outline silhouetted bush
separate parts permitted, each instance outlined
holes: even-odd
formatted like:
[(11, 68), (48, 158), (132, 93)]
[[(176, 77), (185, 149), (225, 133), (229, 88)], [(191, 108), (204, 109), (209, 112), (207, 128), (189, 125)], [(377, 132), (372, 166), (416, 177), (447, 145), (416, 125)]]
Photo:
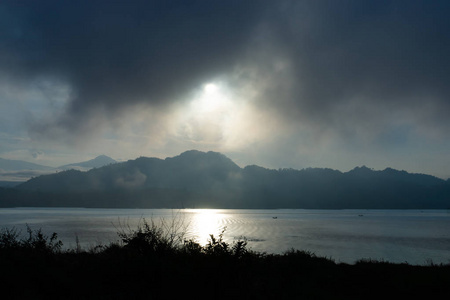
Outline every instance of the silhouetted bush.
[(19, 233), (16, 228), (12, 227), (14, 228), (2, 228), (0, 232), (0, 249), (4, 250), (7, 249), (16, 249), (20, 247), (21, 246), (21, 242), (19, 239)]
[(0, 233), (0, 249), (7, 250), (28, 250), (36, 252), (51, 253), (55, 253), (60, 252), (63, 245), (62, 241), (58, 240), (57, 233), (54, 233), (49, 237), (43, 233), (41, 229), (35, 230), (33, 231), (27, 224), (27, 228), (28, 238), (20, 238), (20, 232), (14, 227), (10, 229), (6, 228), (3, 228)]
[(182, 230), (183, 224), (174, 218), (170, 223), (163, 220), (157, 225), (153, 218), (149, 223), (146, 219), (141, 219), (136, 229), (132, 229), (129, 225), (122, 225), (117, 232), (125, 250), (130, 250), (137, 253), (145, 255), (155, 253), (162, 254), (177, 253), (184, 244), (185, 231)]
[(224, 230), (216, 237), (212, 234), (206, 245), (202, 246), (194, 240), (186, 240), (182, 223), (148, 222), (143, 219), (137, 227), (123, 226), (118, 230), (119, 242), (94, 247), (87, 251), (78, 249), (62, 250), (62, 244), (55, 233), (47, 237), (40, 229), (34, 231), (27, 227), (27, 234), (24, 238), (15, 228), (0, 230), (0, 288), (2, 299), (133, 299), (137, 298), (156, 299), (192, 296), (196, 298), (295, 299), (357, 299), (382, 298), (386, 295), (402, 298), (434, 295), (447, 300), (449, 296), (450, 265), (413, 266), (406, 264), (395, 264), (366, 260), (362, 260), (353, 265), (337, 264), (333, 260), (317, 256), (311, 252), (292, 249), (282, 254), (269, 254), (252, 251), (244, 238), (227, 244), (224, 240)]

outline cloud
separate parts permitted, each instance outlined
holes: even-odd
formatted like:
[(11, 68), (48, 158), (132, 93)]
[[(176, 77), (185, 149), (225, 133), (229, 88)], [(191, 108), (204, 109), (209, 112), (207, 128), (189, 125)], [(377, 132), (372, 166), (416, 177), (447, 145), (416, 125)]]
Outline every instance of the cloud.
[(80, 132), (87, 131), (83, 124), (101, 113), (113, 115), (132, 104), (144, 102), (154, 106), (163, 105), (181, 99), (190, 89), (229, 69), (240, 57), (246, 41), (251, 35), (259, 10), (257, 5), (246, 4), (241, 1), (213, 2), (187, 1), (117, 1), (113, 3), (106, 1), (73, 2), (69, 1), (49, 1), (38, 3), (34, 1), (15, 3), (11, 1), (4, 4), (3, 15), (8, 15), (9, 22), (5, 21), (6, 41), (2, 56), (12, 58), (1, 62), (3, 69), (20, 79), (32, 79), (38, 76), (56, 76), (67, 82), (72, 88), (71, 100), (63, 116), (39, 127), (33, 124), (37, 131), (51, 131), (52, 126)]
[[(40, 91), (42, 114), (33, 109), (27, 122), (29, 134), (33, 140), (53, 139), (63, 143), (75, 145), (102, 139), (130, 148), (137, 143), (144, 148), (163, 152), (170, 148), (207, 147), (211, 150), (239, 151), (256, 145), (298, 157), (305, 157), (327, 147), (344, 152), (374, 152), (389, 148), (396, 151), (406, 145), (412, 149), (420, 149), (420, 142), (434, 142), (449, 138), (450, 82), (450, 26), (448, 1), (331, 1), (237, 1), (56, 1), (3, 1), (0, 5), (0, 32), (2, 39), (0, 50), (0, 80)], [(188, 119), (198, 89), (211, 82), (221, 82), (229, 89), (236, 120), (234, 128), (227, 123), (228, 119), (195, 115)], [(25, 92), (23, 97), (34, 98)], [(43, 104), (44, 94), (49, 100)], [(47, 83), (36, 86), (38, 81)]]
[(38, 159), (42, 157), (43, 155), (44, 157), (44, 153), (41, 151), (37, 150), (33, 150), (32, 152), (31, 150), (31, 154), (33, 158)]
[(140, 170), (134, 169), (136, 170), (133, 170), (129, 173), (115, 179), (115, 184), (117, 187), (124, 188), (134, 188), (142, 186), (145, 182), (147, 178), (147, 176), (139, 171)]

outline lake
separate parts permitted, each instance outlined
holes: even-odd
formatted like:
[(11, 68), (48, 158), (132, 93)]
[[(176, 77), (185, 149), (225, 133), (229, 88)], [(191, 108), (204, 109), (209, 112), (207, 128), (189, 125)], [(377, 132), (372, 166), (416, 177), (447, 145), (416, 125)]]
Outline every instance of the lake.
[(337, 262), (353, 263), (360, 259), (375, 259), (398, 263), (405, 262), (417, 265), (424, 265), (430, 262), (450, 264), (450, 211), (446, 210), (312, 210), (290, 209), (270, 210), (238, 209), (182, 209), (178, 210), (162, 209), (102, 209), (68, 208), (1, 208), (0, 213), (0, 228), (14, 226), (26, 234), (26, 223), (33, 229), (41, 229), (48, 234), (56, 232), (66, 248), (75, 248), (77, 236), (81, 246), (86, 249), (118, 240), (117, 230), (134, 229), (144, 218), (148, 221), (161, 222), (171, 226), (177, 226), (186, 233), (186, 238), (192, 238), (203, 245), (207, 243), (210, 234), (217, 236), (224, 231), (224, 240), (230, 242), (245, 237), (250, 248), (256, 251), (271, 253), (281, 253), (292, 248), (311, 251), (317, 255), (333, 259)]

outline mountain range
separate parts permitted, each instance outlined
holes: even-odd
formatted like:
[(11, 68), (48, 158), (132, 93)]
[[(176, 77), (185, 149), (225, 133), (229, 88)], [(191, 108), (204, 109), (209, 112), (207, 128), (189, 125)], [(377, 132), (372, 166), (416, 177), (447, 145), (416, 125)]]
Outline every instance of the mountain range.
[(86, 161), (59, 166), (57, 169), (64, 170), (76, 169), (87, 170), (94, 168), (97, 168), (116, 163), (117, 161), (105, 155), (100, 155), (93, 159)]
[(20, 160), (12, 160), (0, 158), (0, 169), (6, 171), (10, 171), (31, 170), (51, 170), (54, 168), (50, 167), (41, 165), (24, 161)]
[(20, 160), (12, 160), (0, 158), (0, 186), (13, 186), (25, 181), (33, 177), (49, 174), (59, 171), (74, 169), (85, 171), (117, 162), (113, 159), (104, 155), (100, 155), (93, 159), (86, 161), (64, 165), (57, 167), (52, 167)]
[(414, 174), (389, 168), (379, 171), (362, 166), (347, 172), (320, 168), (311, 168), (299, 170), (289, 169), (268, 169), (253, 165), (241, 168), (225, 155), (215, 152), (203, 152), (191, 150), (174, 157), (163, 159), (142, 157), (125, 162), (112, 164), (86, 171), (69, 170), (33, 178), (13, 189), (1, 189), (0, 194), (3, 195), (0, 206), (65, 206), (88, 207), (127, 207), (168, 208), (199, 207), (218, 208), (316, 208), (320, 209), (367, 208), (385, 209), (396, 208), (450, 208), (450, 181), (423, 174)]

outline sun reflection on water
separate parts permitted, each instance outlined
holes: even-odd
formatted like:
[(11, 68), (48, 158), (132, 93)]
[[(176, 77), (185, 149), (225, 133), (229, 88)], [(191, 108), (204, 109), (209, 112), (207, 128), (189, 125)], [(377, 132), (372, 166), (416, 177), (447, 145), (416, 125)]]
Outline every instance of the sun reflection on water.
[(192, 209), (188, 211), (192, 214), (190, 222), (190, 228), (192, 237), (202, 246), (206, 245), (209, 239), (211, 234), (217, 237), (222, 232), (225, 227), (224, 222), (225, 215), (220, 210), (216, 209)]

